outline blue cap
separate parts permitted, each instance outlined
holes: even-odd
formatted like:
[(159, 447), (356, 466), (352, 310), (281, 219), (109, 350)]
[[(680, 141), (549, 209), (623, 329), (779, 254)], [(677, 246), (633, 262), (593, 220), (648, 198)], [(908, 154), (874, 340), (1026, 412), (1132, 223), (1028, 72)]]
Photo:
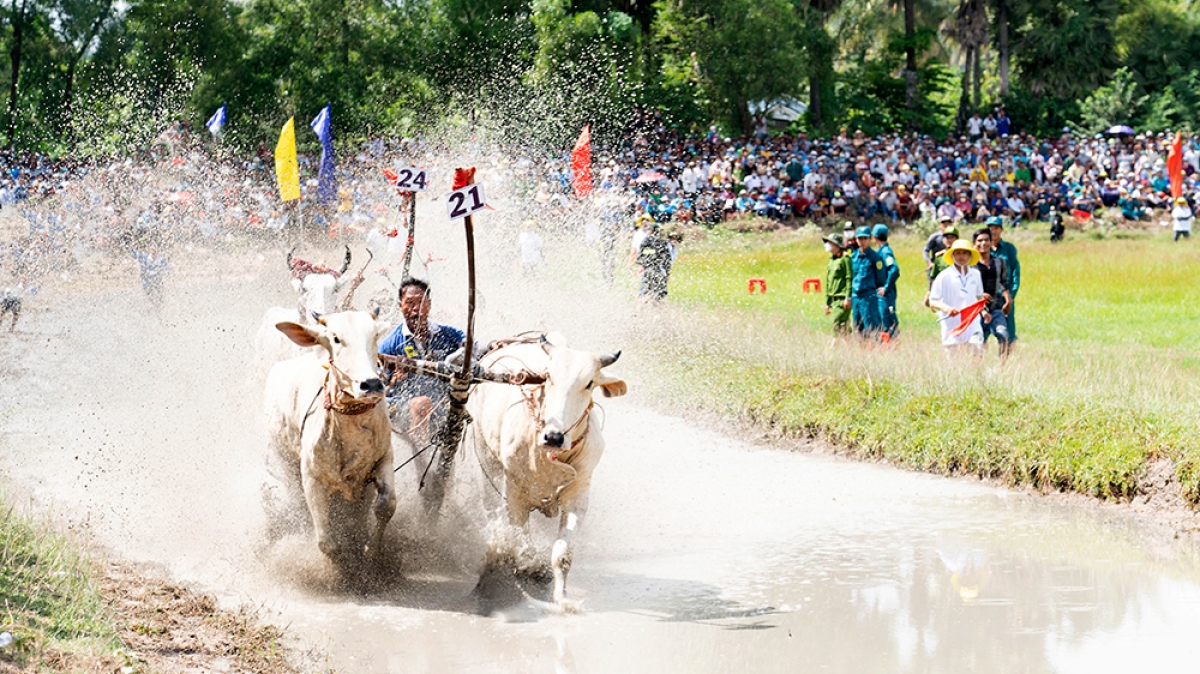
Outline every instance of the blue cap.
[(992, 216), (987, 219), (986, 224), (988, 226), (995, 226), (1004, 227), (1004, 224), (1002, 218), (998, 216)]
[(872, 233), (875, 238), (885, 238), (889, 235), (889, 230), (887, 226), (881, 223), (875, 225), (872, 230)]
[(871, 231), (869, 227), (864, 225), (865, 226), (859, 226), (856, 231), (856, 238), (871, 238)]

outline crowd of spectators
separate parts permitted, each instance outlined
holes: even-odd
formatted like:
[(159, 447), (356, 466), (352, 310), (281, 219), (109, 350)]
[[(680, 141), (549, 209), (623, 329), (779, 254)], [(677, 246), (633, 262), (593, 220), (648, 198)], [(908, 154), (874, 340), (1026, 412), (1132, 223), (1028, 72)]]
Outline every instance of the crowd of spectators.
[[(1084, 220), (1101, 209), (1111, 209), (1127, 221), (1147, 219), (1156, 209), (1168, 214), (1173, 205), (1165, 161), (1175, 134), (1136, 134), (1081, 136), (1065, 128), (1058, 138), (1040, 139), (1014, 131), (1002, 107), (983, 120), (973, 117), (964, 136), (939, 140), (918, 133), (869, 136), (857, 131), (830, 138), (765, 134), (760, 123), (759, 132), (747, 138), (724, 138), (714, 130), (704, 137), (687, 137), (670, 130), (656, 114), (639, 116), (631, 146), (603, 159), (602, 179), (607, 186), (637, 188), (640, 208), (662, 222), (673, 220), (711, 223), (749, 213), (783, 220), (798, 219), (901, 223), (949, 216), (953, 222), (978, 223), (998, 215), (1018, 226), (1025, 220), (1048, 220), (1052, 212), (1071, 213)], [(1193, 207), (1200, 194), (1200, 147), (1190, 135), (1183, 140), (1184, 196)]]

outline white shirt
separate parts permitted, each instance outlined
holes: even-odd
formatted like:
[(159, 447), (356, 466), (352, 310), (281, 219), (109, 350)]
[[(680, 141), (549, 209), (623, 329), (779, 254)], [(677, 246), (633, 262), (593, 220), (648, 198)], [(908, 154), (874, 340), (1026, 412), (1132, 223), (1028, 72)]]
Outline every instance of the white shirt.
[(1173, 231), (1180, 232), (1191, 232), (1194, 215), (1189, 207), (1184, 205), (1178, 205), (1173, 208), (1172, 212), (1172, 216), (1174, 223)]
[(537, 264), (541, 262), (541, 251), (543, 246), (543, 242), (541, 238), (536, 232), (530, 231), (522, 231), (518, 236), (517, 243), (520, 250), (521, 264)]
[[(967, 268), (965, 274), (961, 273), (956, 265), (951, 265), (935, 278), (930, 289), (930, 302), (936, 301), (949, 306), (960, 309), (976, 302), (984, 293), (980, 273), (973, 267)], [(942, 344), (948, 346), (969, 343), (973, 337), (982, 342), (982, 318), (977, 315), (971, 327), (958, 336), (949, 334), (958, 327), (961, 322), (955, 317), (950, 317), (944, 312), (938, 311), (941, 328)]]
[(974, 116), (968, 120), (968, 126), (970, 135), (976, 136), (981, 134), (982, 126), (982, 120), (978, 116)]
[(762, 178), (756, 173), (752, 173), (744, 177), (743, 183), (746, 189), (756, 191), (762, 189), (763, 183)]

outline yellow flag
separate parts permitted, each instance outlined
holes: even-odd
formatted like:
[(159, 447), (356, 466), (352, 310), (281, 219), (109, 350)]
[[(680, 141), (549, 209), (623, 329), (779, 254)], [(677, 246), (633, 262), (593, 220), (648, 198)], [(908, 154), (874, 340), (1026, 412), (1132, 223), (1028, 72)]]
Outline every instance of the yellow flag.
[(294, 118), (290, 118), (283, 128), (275, 152), (275, 165), (281, 200), (285, 202), (300, 198), (299, 178), (294, 126)]

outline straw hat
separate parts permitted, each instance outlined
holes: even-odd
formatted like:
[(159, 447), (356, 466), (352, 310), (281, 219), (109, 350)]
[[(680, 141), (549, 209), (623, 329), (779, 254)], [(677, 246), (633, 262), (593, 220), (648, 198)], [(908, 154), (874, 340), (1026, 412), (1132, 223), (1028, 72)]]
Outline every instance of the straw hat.
[(947, 265), (954, 265), (953, 255), (954, 251), (961, 250), (965, 250), (971, 252), (971, 258), (969, 266), (973, 266), (979, 262), (980, 258), (980, 254), (973, 246), (964, 239), (957, 239), (952, 246), (943, 253), (943, 258)]

